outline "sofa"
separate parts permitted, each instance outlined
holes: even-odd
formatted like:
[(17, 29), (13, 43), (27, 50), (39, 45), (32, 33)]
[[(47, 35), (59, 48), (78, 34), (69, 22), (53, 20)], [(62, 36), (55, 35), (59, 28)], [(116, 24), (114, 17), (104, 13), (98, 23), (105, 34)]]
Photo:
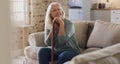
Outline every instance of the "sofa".
[[(118, 24), (102, 21), (73, 21), (75, 28), (75, 36), (78, 42), (80, 49), (80, 54), (76, 56), (72, 59), (71, 60), (64, 63), (65, 64), (120, 64), (120, 24)], [(43, 47), (47, 47), (44, 43), (44, 32), (45, 31), (41, 32), (32, 33), (28, 36), (29, 46), (25, 47), (24, 52), (25, 56), (25, 60), (24, 63), (27, 64), (39, 64), (38, 62), (38, 58), (37, 54), (40, 48), (41, 49)]]

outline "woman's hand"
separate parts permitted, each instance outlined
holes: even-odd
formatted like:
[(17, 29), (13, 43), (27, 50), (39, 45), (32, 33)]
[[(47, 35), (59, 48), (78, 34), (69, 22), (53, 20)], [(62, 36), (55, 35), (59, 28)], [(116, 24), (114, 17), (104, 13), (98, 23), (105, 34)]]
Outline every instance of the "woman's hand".
[(58, 35), (64, 35), (65, 34), (64, 21), (63, 22), (62, 18), (58, 17), (55, 17), (53, 21), (59, 23), (59, 30)]
[(64, 26), (64, 20), (63, 22), (62, 18), (58, 17), (55, 17), (53, 21), (54, 22), (56, 22), (60, 25)]

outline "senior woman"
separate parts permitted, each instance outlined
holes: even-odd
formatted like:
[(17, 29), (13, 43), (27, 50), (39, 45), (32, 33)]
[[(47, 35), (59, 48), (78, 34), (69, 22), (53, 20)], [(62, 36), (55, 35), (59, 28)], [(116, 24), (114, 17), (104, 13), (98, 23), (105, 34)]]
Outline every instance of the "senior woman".
[[(60, 3), (56, 2), (52, 2), (52, 4), (51, 2), (47, 9), (45, 20), (45, 43), (47, 46), (51, 46), (51, 44), (53, 41), (53, 33), (55, 34), (54, 43), (54, 60), (56, 60), (59, 62), (56, 64), (63, 64), (65, 62), (70, 60), (79, 53), (80, 47), (79, 49), (78, 42), (76, 40), (75, 35), (74, 37), (75, 29), (73, 23), (69, 20), (65, 18), (65, 13)], [(38, 53), (39, 64), (49, 64), (49, 63), (51, 60), (51, 47), (45, 47), (44, 49), (44, 47), (40, 49)], [(53, 25), (54, 27), (54, 32), (53, 29)]]

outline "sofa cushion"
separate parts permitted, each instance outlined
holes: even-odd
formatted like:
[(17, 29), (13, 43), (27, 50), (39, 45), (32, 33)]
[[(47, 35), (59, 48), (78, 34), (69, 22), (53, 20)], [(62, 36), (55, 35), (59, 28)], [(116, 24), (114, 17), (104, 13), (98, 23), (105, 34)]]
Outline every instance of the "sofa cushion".
[(120, 33), (119, 35), (120, 31), (120, 24), (116, 24), (108, 22), (103, 22), (101, 21), (97, 22), (99, 21), (95, 22), (94, 28), (91, 34), (87, 44), (87, 47), (101, 47), (101, 48), (109, 46), (120, 42)]
[(87, 36), (87, 40), (88, 40), (91, 33), (94, 27), (94, 23), (96, 22), (91, 21), (87, 21), (88, 25)]
[(87, 36), (87, 32), (88, 24), (85, 22), (74, 22), (75, 28), (75, 36), (77, 40), (80, 47), (81, 48), (85, 48), (86, 46)]
[(86, 49), (82, 52), (80, 53), (82, 54), (92, 52), (98, 50), (102, 49), (101, 48), (97, 48), (93, 47), (95, 48), (90, 48)]

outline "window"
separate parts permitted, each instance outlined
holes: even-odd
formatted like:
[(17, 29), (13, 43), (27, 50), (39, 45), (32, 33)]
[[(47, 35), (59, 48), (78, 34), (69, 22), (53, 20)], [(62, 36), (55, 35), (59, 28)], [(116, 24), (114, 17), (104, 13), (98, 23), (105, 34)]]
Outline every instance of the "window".
[(82, 4), (82, 1), (80, 0), (69, 0), (69, 7), (72, 8), (81, 8)]
[(28, 19), (27, 21), (28, 17), (27, 12), (27, 0), (10, 0), (10, 10), (11, 22), (12, 20), (15, 24), (19, 25), (23, 25), (27, 24)]

